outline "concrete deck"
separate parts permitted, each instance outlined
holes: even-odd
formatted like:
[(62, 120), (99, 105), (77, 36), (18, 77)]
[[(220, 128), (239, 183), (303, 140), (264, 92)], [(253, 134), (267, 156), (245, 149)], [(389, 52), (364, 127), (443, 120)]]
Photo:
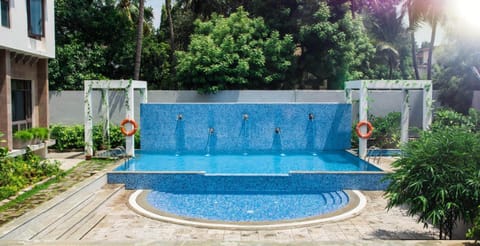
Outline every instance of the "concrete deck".
[[(442, 241), (434, 240), (438, 234), (437, 230), (431, 227), (425, 228), (413, 218), (407, 216), (405, 209), (397, 207), (386, 212), (385, 208), (387, 201), (383, 197), (383, 192), (377, 191), (362, 192), (367, 198), (367, 205), (356, 217), (341, 221), (331, 222), (308, 227), (280, 230), (264, 230), (252, 231), (208, 229), (172, 224), (150, 219), (137, 214), (128, 207), (128, 198), (133, 191), (117, 186), (105, 185), (105, 172), (99, 172), (72, 188), (44, 204), (16, 219), (0, 227), (0, 244), (17, 245), (27, 244), (48, 245), (82, 244), (89, 245), (103, 244), (108, 245), (219, 245), (268, 245), (277, 244), (300, 245), (411, 245), (462, 245), (465, 241)], [(63, 159), (56, 155), (56, 159)]]

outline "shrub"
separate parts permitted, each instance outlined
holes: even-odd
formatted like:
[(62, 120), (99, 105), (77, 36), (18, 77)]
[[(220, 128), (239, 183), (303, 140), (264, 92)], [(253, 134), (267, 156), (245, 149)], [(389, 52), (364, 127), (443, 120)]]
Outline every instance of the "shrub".
[[(50, 148), (62, 151), (70, 149), (83, 149), (85, 145), (84, 136), (84, 126), (80, 125), (68, 126), (55, 125), (51, 127), (51, 137), (56, 140), (56, 144)], [(125, 136), (121, 132), (119, 126), (111, 124), (109, 128), (109, 136), (104, 138), (103, 133), (103, 125), (95, 125), (93, 128), (93, 148), (98, 150), (99, 149), (121, 146), (125, 146)], [(138, 130), (135, 135), (135, 148), (140, 148), (140, 136)]]
[(467, 233), (467, 238), (473, 239), (477, 241), (480, 240), (480, 206), (478, 206), (477, 215), (473, 222), (473, 224), (472, 228), (469, 229)]
[(55, 125), (51, 127), (51, 137), (56, 140), (55, 145), (51, 147), (60, 151), (64, 151), (66, 149), (83, 149), (84, 145), (84, 131), (83, 126), (80, 125), (68, 126)]
[(26, 130), (20, 130), (16, 132), (15, 132), (13, 136), (15, 138), (24, 141), (28, 141), (33, 139), (34, 137), (34, 135), (30, 132), (32, 131)]
[(470, 131), (477, 132), (480, 130), (480, 112), (475, 109), (471, 108), (469, 111), (468, 115), (461, 114), (450, 109), (441, 109), (436, 111), (434, 115), (434, 119), (431, 128), (433, 131), (445, 128), (457, 127), (458, 128), (464, 128)]
[(46, 160), (43, 160), (30, 152), (27, 152), (24, 156), (20, 156), (15, 158), (8, 157), (0, 158), (0, 200), (10, 197), (20, 190), (27, 186), (35, 183), (53, 175), (61, 174), (61, 171), (59, 167), (59, 163)]
[(39, 127), (35, 128), (32, 128), (28, 130), (33, 134), (33, 137), (39, 139), (43, 141), (44, 140), (48, 139), (49, 131), (49, 129), (48, 128)]
[[(379, 117), (372, 115), (369, 116), (369, 120), (372, 124), (374, 126), (374, 130), (370, 139), (369, 140), (369, 145), (373, 145), (380, 148), (398, 148), (400, 141), (400, 126), (401, 116), (400, 112), (392, 112), (383, 117)], [(358, 147), (358, 137), (355, 132), (356, 124), (352, 125), (352, 146)]]
[(458, 218), (467, 221), (472, 221), (477, 212), (477, 207), (480, 202), (480, 148), (480, 135), (471, 132), (464, 128), (457, 127), (438, 128), (434, 131), (422, 132), (419, 139), (409, 142), (402, 148), (403, 156), (391, 165), (397, 170), (386, 177), (391, 181), (386, 191), (388, 202), (387, 209), (399, 205), (407, 205), (409, 216), (418, 216), (418, 221), (427, 226), (429, 222), (440, 228), (440, 238), (447, 236), (451, 237), (453, 229)]

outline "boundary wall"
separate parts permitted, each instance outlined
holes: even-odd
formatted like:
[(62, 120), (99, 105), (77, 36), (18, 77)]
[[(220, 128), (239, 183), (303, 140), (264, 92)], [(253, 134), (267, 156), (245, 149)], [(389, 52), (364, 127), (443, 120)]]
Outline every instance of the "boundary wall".
[[(341, 90), (243, 90), (220, 91), (216, 94), (210, 95), (201, 95), (194, 91), (188, 91), (148, 90), (148, 102), (153, 103), (221, 103), (225, 102), (232, 103), (290, 103), (294, 102), (309, 103), (330, 102), (341, 103), (345, 103), (345, 92)], [(50, 124), (62, 124), (66, 125), (83, 124), (84, 120), (84, 91), (50, 91), (49, 97), (50, 119)], [(401, 112), (402, 95), (400, 91), (393, 91), (373, 90), (369, 92), (369, 107), (368, 114), (372, 114), (376, 116), (383, 116), (391, 112)], [(119, 124), (123, 120), (125, 113), (125, 93), (122, 91), (110, 91), (108, 97), (110, 108), (110, 122)], [(411, 105), (410, 114), (410, 126), (422, 128), (422, 96), (420, 91), (411, 91), (409, 100)], [(92, 91), (92, 104), (94, 124), (101, 122), (102, 105), (101, 91)], [(352, 119), (354, 123), (358, 118), (358, 92), (353, 92)], [(138, 123), (140, 122), (140, 114), (139, 106), (141, 99), (141, 94), (135, 91), (135, 118)]]

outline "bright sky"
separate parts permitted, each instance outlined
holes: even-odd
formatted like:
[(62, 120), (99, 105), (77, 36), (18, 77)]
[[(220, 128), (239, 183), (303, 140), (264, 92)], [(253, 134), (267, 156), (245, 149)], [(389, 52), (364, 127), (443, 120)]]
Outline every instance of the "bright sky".
[(145, 5), (153, 8), (154, 16), (154, 25), (157, 29), (159, 27), (160, 23), (161, 11), (162, 7), (164, 4), (165, 0), (145, 0)]
[[(480, 32), (480, 0), (448, 0), (448, 10), (450, 15), (456, 16), (459, 22), (459, 26), (467, 32)], [(157, 28), (160, 24), (161, 9), (165, 1), (166, 0), (146, 0), (146, 5), (151, 6), (154, 10), (154, 24)], [(428, 24), (424, 24), (416, 33), (416, 37), (418, 44), (420, 44), (425, 41), (429, 42), (430, 38), (431, 30)], [(436, 40), (437, 45), (444, 40), (445, 34), (442, 28), (438, 28)]]

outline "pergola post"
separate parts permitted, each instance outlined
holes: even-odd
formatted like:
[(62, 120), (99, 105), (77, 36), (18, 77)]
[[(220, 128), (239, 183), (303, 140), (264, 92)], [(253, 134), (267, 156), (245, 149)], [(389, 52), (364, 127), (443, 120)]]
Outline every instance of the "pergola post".
[[(367, 121), (368, 119), (368, 92), (366, 83), (362, 81), (359, 92), (359, 121)], [(360, 158), (365, 159), (365, 158), (367, 154), (367, 139), (361, 138), (359, 136), (359, 156)], [(364, 134), (366, 134), (368, 129), (366, 125), (365, 125), (360, 128), (360, 132)]]
[(432, 85), (430, 84), (426, 84), (423, 88), (423, 130), (428, 130), (432, 122), (432, 113), (433, 94)]
[(410, 109), (409, 100), (409, 90), (403, 89), (402, 92), (402, 99), (401, 120), (401, 144), (404, 144), (408, 142), (409, 126), (409, 113)]
[(84, 129), (85, 145), (85, 149), (86, 159), (92, 158), (93, 154), (93, 138), (92, 134), (93, 126), (93, 114), (91, 108), (92, 110), (92, 93), (91, 95), (92, 86), (91, 82), (85, 80), (84, 85), (84, 96), (85, 100), (84, 105), (85, 114), (84, 121)]
[(106, 134), (107, 139), (109, 140), (110, 139), (109, 130), (110, 123), (109, 110), (110, 106), (109, 105), (109, 90), (107, 89), (102, 89), (102, 115), (104, 115), (105, 119), (104, 126), (104, 130)]
[[(126, 98), (127, 102), (126, 103), (128, 106), (126, 110), (126, 118), (129, 119), (133, 119), (134, 115), (134, 104), (133, 106), (134, 98), (134, 90), (133, 86), (128, 86), (126, 89)], [(128, 156), (135, 156), (134, 149), (134, 134), (130, 136), (126, 136), (126, 152)]]

